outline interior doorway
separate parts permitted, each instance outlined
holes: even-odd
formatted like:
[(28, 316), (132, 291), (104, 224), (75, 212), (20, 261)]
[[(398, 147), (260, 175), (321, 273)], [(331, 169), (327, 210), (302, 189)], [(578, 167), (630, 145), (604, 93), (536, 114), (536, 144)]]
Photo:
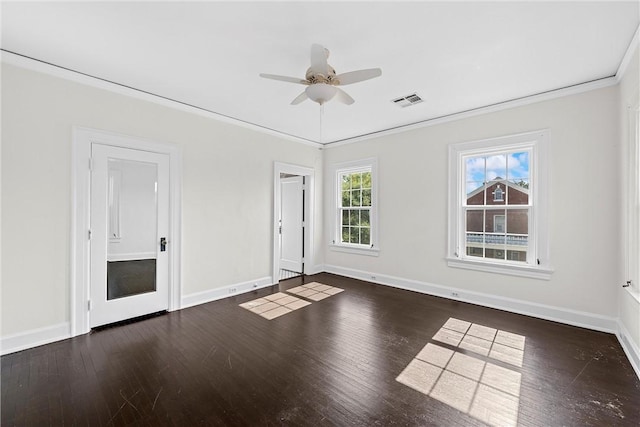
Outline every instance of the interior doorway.
[(91, 328), (160, 311), (180, 309), (181, 303), (180, 264), (181, 246), (181, 152), (178, 146), (98, 130), (75, 127), (73, 131), (72, 160), (72, 189), (73, 195), (71, 241), (71, 287), (70, 291), (71, 336), (88, 333)]
[(280, 280), (296, 277), (304, 274), (304, 217), (305, 177), (303, 176), (280, 173), (281, 201), (279, 223), (280, 247), (280, 270), (279, 274)]
[(89, 314), (91, 328), (162, 311), (169, 310), (168, 278), (169, 230), (169, 156), (165, 154), (92, 143), (91, 154), (90, 240), (90, 259)]
[(314, 184), (314, 169), (276, 162), (274, 169), (274, 213), (273, 240), (274, 244), (273, 255), (273, 283), (306, 274), (314, 269), (310, 266), (313, 257), (313, 240), (314, 218), (313, 206)]

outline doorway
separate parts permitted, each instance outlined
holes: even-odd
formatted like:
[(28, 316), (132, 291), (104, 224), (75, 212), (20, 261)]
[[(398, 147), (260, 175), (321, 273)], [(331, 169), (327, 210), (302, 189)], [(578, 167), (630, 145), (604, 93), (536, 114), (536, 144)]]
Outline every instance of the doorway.
[(273, 253), (273, 283), (277, 285), (279, 281), (306, 274), (313, 274), (313, 267), (311, 263), (313, 256), (314, 202), (314, 169), (276, 162), (274, 169), (274, 213), (273, 240), (274, 244)]
[(176, 146), (85, 128), (74, 128), (72, 184), (73, 197), (71, 243), (71, 336), (87, 333), (91, 328), (162, 311), (180, 309), (180, 250), (181, 151)]
[(280, 173), (281, 200), (279, 224), (280, 244), (280, 269), (279, 276), (280, 280), (296, 277), (304, 274), (304, 216), (305, 176), (293, 175)]
[(89, 315), (91, 328), (169, 309), (168, 276), (169, 161), (168, 155), (132, 149), (92, 143), (91, 193), (90, 216), (90, 274)]

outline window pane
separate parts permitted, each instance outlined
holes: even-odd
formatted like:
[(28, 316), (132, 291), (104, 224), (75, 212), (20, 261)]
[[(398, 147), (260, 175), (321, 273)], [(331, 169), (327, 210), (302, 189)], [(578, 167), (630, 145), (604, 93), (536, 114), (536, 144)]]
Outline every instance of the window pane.
[(498, 259), (504, 260), (506, 251), (503, 249), (498, 249), (486, 248), (485, 253), (485, 258)]
[(487, 209), (485, 217), (485, 228), (486, 232), (491, 233), (495, 233), (506, 234), (506, 224), (505, 209)]
[(507, 233), (512, 234), (521, 234), (525, 235), (528, 234), (528, 217), (529, 209), (514, 209), (508, 211), (507, 216)]
[(466, 185), (465, 190), (467, 197), (467, 205), (484, 205), (484, 196), (485, 174), (485, 157), (474, 157), (465, 159), (465, 167)]
[(360, 215), (361, 223), (359, 223), (363, 226), (369, 227), (370, 225), (370, 211), (368, 210), (362, 210)]
[(519, 152), (510, 153), (507, 158), (508, 176), (509, 182), (513, 184), (508, 190), (508, 204), (528, 204), (529, 200), (530, 180), (530, 176), (529, 151)]
[(360, 225), (359, 214), (359, 210), (351, 210), (350, 213), (350, 225), (353, 226), (358, 226)]
[(479, 257), (483, 257), (483, 250), (482, 246), (472, 246), (468, 245), (467, 248), (466, 254), (469, 256)]
[(351, 198), (351, 191), (343, 191), (342, 194), (342, 205), (343, 207), (347, 207), (351, 206), (350, 200)]
[(507, 250), (507, 259), (513, 261), (515, 261), (526, 262), (526, 251)]
[(352, 190), (351, 193), (351, 206), (361, 206), (361, 196), (362, 190)]
[(354, 243), (358, 244), (359, 242), (359, 237), (358, 228), (352, 227), (350, 227), (350, 243)]
[(362, 174), (360, 173), (353, 173), (355, 174), (351, 174), (351, 179), (352, 189), (359, 189), (361, 188), (362, 178)]
[(467, 218), (466, 223), (466, 232), (475, 232), (482, 233), (484, 230), (483, 224), (484, 222), (484, 210), (468, 210), (466, 217)]
[(486, 232), (485, 237), (485, 258), (505, 259), (505, 245), (506, 223), (505, 209), (487, 209), (485, 212), (485, 228)]
[(350, 175), (346, 174), (342, 174), (344, 175), (341, 175), (341, 188), (343, 191), (352, 189), (351, 188), (350, 183)]
[(341, 242), (343, 243), (345, 242), (349, 242), (349, 227), (342, 227), (342, 238)]
[(363, 244), (370, 245), (370, 229), (367, 227), (362, 227), (360, 230), (360, 243)]
[(371, 172), (366, 172), (362, 173), (362, 188), (368, 188), (368, 189), (372, 188), (371, 181)]
[(507, 213), (507, 225), (506, 248), (508, 252), (508, 256), (507, 259), (517, 261), (526, 261), (526, 254), (528, 247), (529, 209), (518, 209), (516, 210), (509, 210)]
[(365, 190), (362, 190), (362, 206), (371, 206), (371, 190), (369, 189)]
[(341, 225), (349, 225), (349, 210), (345, 210), (347, 209), (343, 210), (342, 211), (342, 220)]
[(507, 154), (500, 154), (486, 157), (486, 175), (487, 185), (507, 179)]

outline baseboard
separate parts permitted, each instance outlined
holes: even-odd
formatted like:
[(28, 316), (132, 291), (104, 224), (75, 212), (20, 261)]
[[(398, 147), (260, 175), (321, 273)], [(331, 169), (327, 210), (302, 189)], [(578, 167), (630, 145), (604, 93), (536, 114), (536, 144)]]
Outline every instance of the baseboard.
[(55, 325), (31, 330), (7, 336), (1, 338), (0, 343), (0, 354), (4, 355), (35, 347), (42, 345), (69, 338), (71, 337), (70, 326), (69, 321)]
[(419, 281), (363, 271), (325, 264), (324, 271), (374, 283), (450, 299), (502, 310), (566, 324), (614, 334), (618, 332), (618, 323), (615, 318), (579, 311), (530, 302), (482, 293)]
[(264, 277), (259, 279), (258, 279), (209, 290), (183, 296), (181, 300), (181, 309), (193, 306), (210, 302), (232, 296), (252, 291), (258, 289), (270, 286), (272, 285), (272, 277)]
[[(0, 354), (3, 355), (12, 353), (69, 338), (71, 338), (70, 322), (65, 322), (56, 325), (30, 330), (0, 338)], [(216, 300), (272, 285), (272, 281), (271, 277), (264, 277), (259, 279), (212, 290), (192, 294), (182, 297), (182, 303), (180, 308), (184, 308)]]
[(324, 267), (324, 265), (319, 265), (309, 266), (305, 265), (305, 275), (312, 275), (320, 273), (326, 271)]
[(640, 349), (630, 338), (630, 334), (623, 323), (618, 320), (618, 331), (616, 335), (622, 347), (634, 370), (640, 380)]

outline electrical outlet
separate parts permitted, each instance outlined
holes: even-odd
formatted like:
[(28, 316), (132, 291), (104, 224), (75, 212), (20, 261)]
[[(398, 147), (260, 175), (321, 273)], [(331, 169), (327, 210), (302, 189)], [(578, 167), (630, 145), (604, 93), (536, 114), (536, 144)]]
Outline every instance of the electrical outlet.
[(458, 298), (459, 296), (460, 295), (456, 292), (451, 292), (451, 296), (455, 298)]
[(232, 294), (237, 292), (237, 288), (233, 287), (235, 288), (229, 288), (229, 294)]

